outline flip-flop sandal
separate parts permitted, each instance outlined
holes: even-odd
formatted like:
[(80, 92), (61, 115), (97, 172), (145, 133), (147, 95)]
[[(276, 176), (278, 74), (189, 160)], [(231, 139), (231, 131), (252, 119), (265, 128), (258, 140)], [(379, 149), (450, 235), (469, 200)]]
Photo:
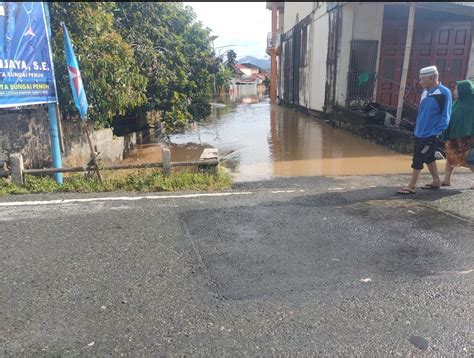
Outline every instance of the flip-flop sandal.
[(415, 190), (407, 189), (401, 189), (397, 191), (398, 194), (407, 195), (411, 194), (415, 194), (416, 192)]
[(442, 187), (449, 187), (452, 185), (450, 184), (442, 184)]
[(433, 190), (440, 189), (440, 186), (436, 186), (429, 184), (425, 184), (425, 185), (421, 187), (421, 189), (428, 190)]

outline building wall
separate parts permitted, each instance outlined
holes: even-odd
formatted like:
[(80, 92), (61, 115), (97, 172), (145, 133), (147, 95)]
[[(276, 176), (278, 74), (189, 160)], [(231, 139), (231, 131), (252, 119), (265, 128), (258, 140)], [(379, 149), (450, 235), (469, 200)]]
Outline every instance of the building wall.
[[(342, 12), (342, 21), (341, 34), (339, 46), (338, 67), (337, 75), (336, 94), (336, 101), (338, 105), (345, 106), (347, 93), (348, 75), (350, 59), (351, 40), (374, 40), (379, 41), (379, 52), (382, 33), (383, 21), (383, 15), (384, 7), (383, 3), (348, 3), (344, 5)], [(379, 55), (377, 57), (376, 69), (378, 69)], [(374, 99), (377, 91), (374, 87)]]
[[(350, 56), (351, 40), (379, 40), (379, 52), (382, 32), (384, 3), (344, 3), (342, 10), (337, 57), (336, 90), (336, 103), (341, 106), (345, 106)], [(329, 24), (329, 17), (326, 3), (322, 3), (314, 12), (312, 21), (308, 28), (307, 65), (300, 68), (299, 105), (313, 110), (324, 111), (325, 93), (326, 89)], [(316, 3), (285, 3), (285, 32), (291, 29), (295, 24), (296, 15), (298, 12), (300, 21), (315, 8)], [(283, 74), (278, 72), (278, 83), (280, 98), (283, 87)], [(284, 65), (284, 57), (279, 65)], [(378, 69), (378, 58), (376, 66)]]
[(284, 8), (283, 31), (284, 33), (291, 29), (296, 23), (296, 16), (297, 14), (300, 21), (305, 17), (312, 11), (315, 4), (314, 2), (285, 2)]
[[(300, 21), (302, 20), (314, 10), (310, 23), (307, 27), (307, 45), (306, 60), (299, 62), (304, 64), (299, 67), (299, 105), (313, 110), (323, 111), (325, 97), (327, 53), (328, 53), (329, 20), (326, 3), (319, 3), (319, 8), (315, 2), (311, 3), (289, 3), (285, 2), (285, 32), (294, 27), (297, 12)], [(282, 55), (279, 64), (278, 81), (279, 97), (283, 98), (285, 77), (284, 76), (285, 56)], [(287, 26), (290, 22), (291, 26)]]
[(247, 76), (251, 76), (253, 73), (252, 69), (244, 67), (241, 67), (240, 70)]
[(318, 10), (315, 15), (315, 21), (312, 22), (311, 41), (311, 45), (309, 46), (310, 64), (310, 69), (309, 94), (308, 108), (320, 111), (323, 111), (325, 95), (326, 73), (326, 67), (328, 46), (329, 26), (329, 18), (325, 10)]
[(342, 16), (340, 37), (338, 49), (338, 56), (336, 80), (336, 103), (339, 105), (344, 106), (347, 92), (347, 81), (349, 68), (351, 40), (353, 39), (353, 29), (355, 22), (354, 17), (355, 9), (359, 6), (354, 3), (347, 3), (342, 8)]
[(284, 32), (284, 13), (280, 11), (279, 10), (277, 14), (278, 22), (278, 31), (280, 32)]
[[(380, 51), (381, 45), (383, 24), (384, 8), (384, 3), (376, 3), (362, 3), (354, 8), (353, 40), (374, 40), (378, 41), (378, 52), (376, 66), (376, 71), (378, 71), (380, 59)], [(377, 89), (374, 85), (374, 98), (376, 98), (376, 93)]]
[(281, 56), (277, 56), (276, 60), (277, 64), (277, 97), (280, 98), (282, 97), (282, 73), (281, 75), (282, 69)]
[(375, 40), (380, 41), (382, 34), (383, 18), (384, 4), (371, 2), (372, 3), (358, 3), (357, 5), (353, 4), (353, 12), (354, 16), (353, 29), (353, 40)]
[(470, 55), (469, 62), (467, 74), (467, 79), (474, 80), (474, 35), (473, 33), (472, 40)]

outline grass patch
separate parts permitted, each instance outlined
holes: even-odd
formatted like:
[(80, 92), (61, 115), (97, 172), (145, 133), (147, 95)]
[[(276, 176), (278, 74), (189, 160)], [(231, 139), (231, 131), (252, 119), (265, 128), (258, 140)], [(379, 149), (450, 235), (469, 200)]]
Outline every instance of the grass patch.
[(64, 178), (64, 185), (57, 184), (51, 176), (25, 176), (25, 181), (24, 185), (19, 185), (13, 184), (5, 180), (0, 180), (0, 195), (36, 193), (75, 192), (87, 193), (90, 192), (137, 191), (142, 192), (175, 191), (187, 190), (198, 191), (209, 191), (226, 189), (230, 187), (232, 183), (230, 176), (224, 168), (218, 168), (217, 174), (210, 174), (191, 172), (173, 172), (167, 176), (163, 175), (161, 170), (150, 170), (150, 169), (134, 171), (122, 176), (104, 174), (102, 184), (95, 178), (91, 179), (79, 174), (71, 175)]

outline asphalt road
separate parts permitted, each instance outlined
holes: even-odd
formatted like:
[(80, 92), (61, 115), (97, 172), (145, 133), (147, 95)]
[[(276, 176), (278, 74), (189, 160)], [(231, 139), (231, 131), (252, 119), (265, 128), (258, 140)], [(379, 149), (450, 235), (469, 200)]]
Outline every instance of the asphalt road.
[(473, 356), (474, 272), (473, 216), (474, 191), (467, 191), (467, 176), (454, 188), (418, 193), (407, 198), (394, 195), (395, 189), (406, 181), (406, 177), (301, 178), (242, 184), (230, 192), (205, 195), (184, 193), (140, 194), (39, 195), (10, 197), (0, 199), (0, 356), (10, 357), (141, 356), (360, 356)]

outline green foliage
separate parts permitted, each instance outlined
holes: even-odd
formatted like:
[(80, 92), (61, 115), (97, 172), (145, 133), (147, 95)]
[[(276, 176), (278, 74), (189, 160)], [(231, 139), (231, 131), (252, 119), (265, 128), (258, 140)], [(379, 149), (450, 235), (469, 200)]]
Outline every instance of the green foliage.
[(102, 183), (95, 179), (89, 179), (82, 175), (78, 174), (65, 178), (63, 186), (58, 184), (49, 176), (42, 177), (30, 176), (25, 176), (25, 184), (21, 186), (10, 183), (0, 178), (0, 195), (15, 194), (38, 193), (69, 192), (100, 192), (123, 191), (138, 191), (145, 192), (168, 191), (191, 190), (200, 191), (225, 189), (231, 187), (231, 179), (229, 175), (223, 168), (219, 168), (217, 174), (212, 174), (188, 172), (184, 172), (172, 173), (166, 176), (159, 170), (139, 170), (125, 176), (116, 178), (105, 178)]
[(200, 96), (199, 95), (195, 97), (195, 98), (189, 107), (189, 111), (195, 121), (199, 121), (207, 117), (211, 114), (211, 106), (209, 103), (209, 97), (207, 94)]
[(214, 67), (209, 30), (196, 20), (196, 16), (190, 7), (184, 7), (183, 3), (155, 2), (51, 2), (50, 8), (53, 37), (52, 42), (60, 105), (64, 118), (74, 118), (78, 116), (78, 111), (74, 106), (65, 59), (63, 32), (59, 22), (64, 21), (68, 28), (79, 64), (89, 104), (89, 114), (96, 128), (110, 126), (113, 117), (131, 114), (142, 115), (146, 112), (153, 110), (163, 113), (162, 119), (167, 130), (181, 129), (190, 119), (199, 120), (210, 114), (209, 98), (212, 84), (212, 72)]
[(227, 62), (226, 60), (227, 67), (233, 71), (233, 67), (236, 63), (236, 61), (237, 55), (235, 51), (231, 49), (227, 53)]
[(146, 92), (147, 78), (140, 73), (131, 47), (114, 28), (113, 13), (116, 8), (115, 3), (101, 2), (51, 2), (50, 7), (54, 61), (60, 107), (65, 118), (78, 117), (78, 111), (74, 106), (64, 51), (64, 36), (60, 23), (64, 22), (68, 29), (79, 64), (89, 104), (89, 116), (94, 122), (96, 128), (109, 126), (114, 116), (123, 115), (146, 102)]
[(184, 7), (182, 3), (160, 2), (120, 2), (114, 14), (117, 29), (132, 47), (142, 75), (148, 78), (147, 95), (148, 99), (147, 110), (158, 110), (163, 112), (162, 120), (168, 130), (180, 129), (192, 118), (199, 120), (208, 113), (205, 104), (209, 102), (208, 96), (210, 91), (212, 63), (212, 53), (210, 43), (210, 29), (204, 28), (201, 23), (196, 21), (196, 16), (190, 7)]
[(230, 68), (222, 64), (221, 64), (219, 68), (219, 70), (216, 76), (216, 83), (218, 87), (218, 88), (222, 88), (227, 89), (231, 86), (232, 82), (233, 72)]

